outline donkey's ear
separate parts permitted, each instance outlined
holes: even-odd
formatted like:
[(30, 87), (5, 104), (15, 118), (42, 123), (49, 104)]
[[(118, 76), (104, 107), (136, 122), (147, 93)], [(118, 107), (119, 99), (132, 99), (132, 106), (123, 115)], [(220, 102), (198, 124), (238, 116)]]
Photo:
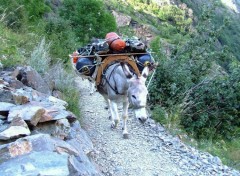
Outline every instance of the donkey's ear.
[(121, 62), (121, 65), (124, 73), (128, 79), (132, 78), (133, 75), (132, 74), (130, 71), (128, 66), (123, 62)]
[(148, 67), (144, 67), (144, 68), (141, 75), (145, 78), (147, 78), (147, 77), (149, 74), (149, 68)]

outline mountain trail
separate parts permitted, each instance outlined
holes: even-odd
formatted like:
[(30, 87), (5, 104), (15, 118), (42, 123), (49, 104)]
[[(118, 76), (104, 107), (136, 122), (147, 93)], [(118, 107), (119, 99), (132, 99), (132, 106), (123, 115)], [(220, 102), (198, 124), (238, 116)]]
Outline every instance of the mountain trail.
[(128, 129), (129, 135), (129, 139), (123, 139), (122, 135), (121, 124), (115, 129), (111, 129), (108, 110), (105, 109), (106, 104), (102, 96), (97, 91), (92, 95), (89, 94), (89, 88), (88, 81), (77, 78), (76, 82), (80, 90), (80, 104), (82, 120), (81, 119), (82, 126), (87, 132), (91, 139), (96, 150), (93, 159), (96, 164), (103, 175), (110, 176), (160, 176), (205, 175), (240, 175), (239, 171), (237, 171), (222, 164), (220, 159), (204, 152), (199, 151), (192, 147), (186, 145), (177, 137), (171, 135), (159, 124), (150, 119), (145, 124), (141, 124), (133, 115), (130, 109), (129, 112)]

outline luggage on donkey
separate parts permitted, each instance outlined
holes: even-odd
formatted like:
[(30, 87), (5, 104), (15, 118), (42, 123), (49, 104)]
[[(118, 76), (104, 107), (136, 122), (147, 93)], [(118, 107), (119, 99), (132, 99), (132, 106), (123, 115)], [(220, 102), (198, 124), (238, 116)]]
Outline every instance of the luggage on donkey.
[(81, 59), (80, 57), (76, 63), (76, 68), (78, 72), (86, 76), (92, 76), (93, 72), (94, 73), (96, 66), (94, 62), (94, 59), (89, 58), (85, 57), (81, 57)]
[(134, 53), (145, 53), (147, 48), (147, 47), (140, 39), (136, 38), (129, 38), (131, 39), (127, 39), (126, 42), (126, 48), (127, 52)]
[(143, 71), (144, 67), (148, 66), (148, 67), (154, 64), (154, 61), (149, 53), (147, 53), (145, 54), (137, 55), (135, 56), (138, 69), (139, 69), (140, 73)]
[(106, 40), (108, 44), (110, 49), (114, 52), (123, 52), (126, 46), (126, 45), (125, 41), (120, 38), (115, 32), (109, 32), (111, 33), (107, 33), (105, 39)]

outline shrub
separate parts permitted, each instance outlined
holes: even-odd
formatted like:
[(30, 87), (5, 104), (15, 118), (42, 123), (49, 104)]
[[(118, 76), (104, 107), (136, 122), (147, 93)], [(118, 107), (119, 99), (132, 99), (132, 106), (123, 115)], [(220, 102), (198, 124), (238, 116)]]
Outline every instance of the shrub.
[(53, 17), (47, 19), (47, 23), (45, 27), (45, 33), (47, 34), (46, 38), (50, 41), (51, 41), (50, 49), (50, 53), (53, 59), (52, 58), (52, 63), (56, 63), (60, 58), (66, 64), (69, 59), (68, 54), (72, 53), (75, 49), (81, 45), (83, 44), (79, 42), (78, 43), (78, 38), (76, 34), (73, 31), (70, 21), (62, 19), (61, 17)]
[(105, 37), (106, 33), (111, 31), (115, 31), (116, 29), (116, 23), (114, 17), (105, 10), (102, 1), (98, 0), (83, 0), (79, 1), (73, 0), (65, 0), (67, 1), (63, 1), (63, 6), (61, 10), (61, 15), (65, 20), (69, 20), (72, 28), (78, 38), (78, 41), (84, 43), (89, 42), (90, 39), (94, 37), (101, 38)]
[(31, 56), (27, 61), (28, 64), (38, 72), (43, 75), (47, 72), (48, 72), (50, 64), (51, 59), (49, 55), (49, 52), (50, 44), (46, 44), (45, 39), (44, 37), (41, 41), (35, 48), (31, 54)]
[(32, 1), (34, 0), (17, 0), (19, 1), (11, 0), (1, 0), (0, 3), (0, 14), (6, 13), (4, 21), (7, 26), (15, 30), (16, 31), (26, 31), (26, 28), (28, 28), (28, 25), (33, 22), (37, 22), (42, 19), (43, 15), (51, 10), (49, 6), (46, 4), (44, 0)]
[(68, 102), (68, 109), (74, 113), (75, 115), (80, 116), (79, 105), (79, 100), (80, 94), (79, 96), (79, 91), (76, 87), (75, 80), (75, 76), (72, 70), (68, 72), (64, 69), (64, 65), (60, 62), (55, 64), (49, 69), (49, 70), (45, 77), (48, 81), (49, 82), (54, 84), (54, 88), (61, 91), (63, 94), (63, 99)]
[(212, 80), (207, 81), (190, 92), (188, 96), (185, 100), (186, 105), (183, 111), (182, 118), (181, 122), (187, 131), (192, 133), (198, 138), (215, 137), (220, 137), (230, 139), (240, 137), (240, 117), (240, 108), (239, 104), (240, 100), (240, 63), (233, 63), (231, 67), (231, 73), (223, 75), (218, 76)]

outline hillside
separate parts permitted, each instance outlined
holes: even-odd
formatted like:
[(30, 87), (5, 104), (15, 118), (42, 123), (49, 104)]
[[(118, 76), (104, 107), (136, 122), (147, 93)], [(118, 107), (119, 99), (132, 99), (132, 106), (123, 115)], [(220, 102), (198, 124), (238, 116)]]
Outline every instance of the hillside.
[[(103, 39), (108, 31), (115, 31), (125, 37), (137, 36), (149, 46), (155, 59), (160, 63), (149, 89), (150, 95), (149, 107), (153, 118), (162, 124), (174, 135), (178, 135), (184, 141), (220, 157), (224, 163), (240, 170), (240, 114), (240, 85), (239, 40), (240, 36), (239, 13), (239, 1), (226, 1), (222, 0), (216, 1), (199, 0), (195, 1), (181, 0), (172, 1), (164, 0), (108, 0), (104, 1), (98, 0), (48, 0), (31, 1), (21, 0), (0, 0), (0, 61), (3, 69), (9, 69), (18, 65), (30, 65), (39, 72), (53, 89), (60, 91), (63, 99), (69, 103), (68, 109), (80, 117), (78, 98), (79, 93), (74, 84), (74, 76), (70, 67), (68, 55), (81, 46), (86, 45), (94, 37)], [(130, 23), (119, 27), (111, 11), (130, 17)]]

